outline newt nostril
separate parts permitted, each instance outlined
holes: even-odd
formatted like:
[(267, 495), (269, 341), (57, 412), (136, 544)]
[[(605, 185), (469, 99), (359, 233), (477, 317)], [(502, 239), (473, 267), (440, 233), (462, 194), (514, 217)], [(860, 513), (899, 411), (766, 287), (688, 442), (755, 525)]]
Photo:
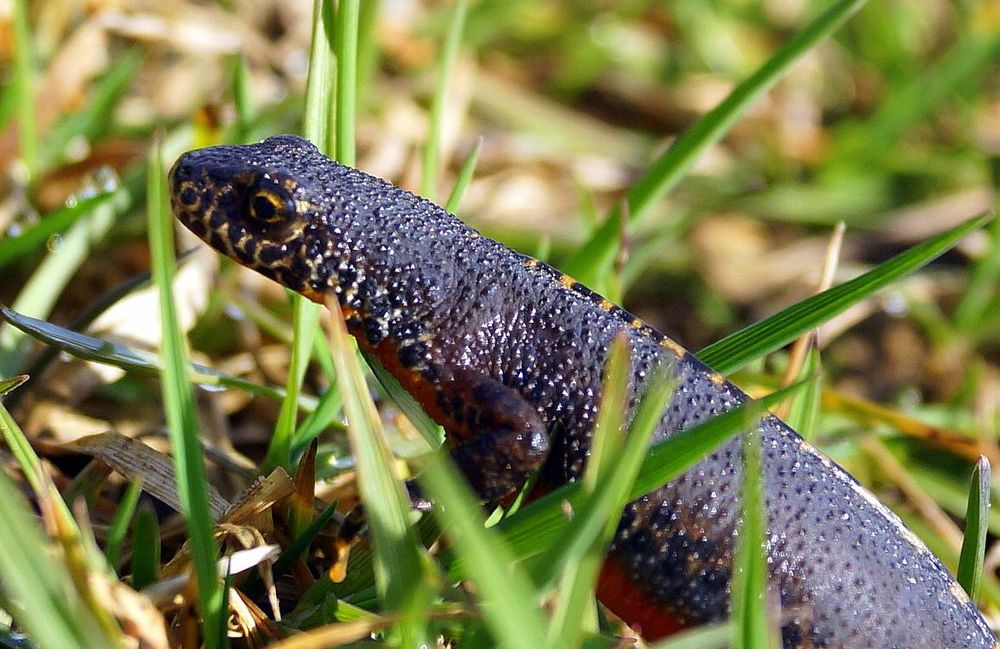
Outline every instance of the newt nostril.
[(193, 175), (193, 166), (187, 163), (183, 163), (174, 168), (174, 178), (177, 180), (189, 180)]

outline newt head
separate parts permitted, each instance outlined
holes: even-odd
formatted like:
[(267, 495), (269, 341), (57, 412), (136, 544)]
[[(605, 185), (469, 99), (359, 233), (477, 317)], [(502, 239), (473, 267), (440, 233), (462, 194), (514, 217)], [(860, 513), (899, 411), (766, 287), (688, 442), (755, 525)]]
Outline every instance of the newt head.
[(209, 245), (240, 263), (318, 301), (330, 288), (331, 271), (328, 263), (331, 228), (327, 222), (329, 211), (320, 209), (324, 201), (323, 187), (316, 174), (331, 166), (340, 167), (325, 157), (308, 141), (293, 135), (281, 135), (252, 145), (210, 147), (185, 153), (176, 162), (169, 173), (169, 188), (173, 212), (186, 227)]

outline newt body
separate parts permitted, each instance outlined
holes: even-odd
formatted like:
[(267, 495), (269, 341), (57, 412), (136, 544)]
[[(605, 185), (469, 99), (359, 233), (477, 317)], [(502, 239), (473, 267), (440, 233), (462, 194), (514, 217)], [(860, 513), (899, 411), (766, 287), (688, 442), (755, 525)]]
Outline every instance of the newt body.
[[(632, 392), (638, 394), (655, 368), (666, 366), (678, 383), (653, 443), (746, 401), (746, 395), (675, 342), (553, 268), (484, 237), (432, 203), (323, 156), (310, 143), (293, 136), (277, 136), (255, 145), (214, 147), (184, 154), (171, 171), (172, 203), (179, 220), (207, 243), (243, 264), (315, 300), (336, 294), (353, 335), (388, 368), (446, 430), (456, 461), (484, 501), (495, 501), (518, 487), (535, 469), (553, 487), (579, 477), (586, 461), (609, 343), (618, 332), (626, 332), (632, 345)], [(979, 612), (945, 568), (903, 524), (856, 481), (776, 418), (768, 415), (760, 424), (768, 523), (769, 584), (780, 600), (783, 644), (787, 648), (986, 648), (999, 646)], [(597, 593), (609, 608), (654, 639), (682, 627), (726, 618), (741, 483), (740, 441), (734, 439), (680, 477), (626, 507), (602, 575)]]

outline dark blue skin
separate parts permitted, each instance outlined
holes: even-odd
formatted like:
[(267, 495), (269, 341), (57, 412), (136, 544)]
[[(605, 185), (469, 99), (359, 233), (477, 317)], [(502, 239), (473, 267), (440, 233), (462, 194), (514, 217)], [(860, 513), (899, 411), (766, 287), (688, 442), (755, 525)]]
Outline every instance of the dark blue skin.
[[(330, 161), (306, 140), (280, 135), (255, 145), (216, 147), (185, 153), (171, 171), (173, 205), (179, 219), (214, 248), (315, 300), (336, 293), (361, 344), (376, 353), (449, 433), (457, 461), (484, 500), (491, 501), (516, 488), (540, 465), (543, 480), (554, 486), (579, 477), (586, 461), (608, 347), (615, 334), (625, 331), (632, 345), (632, 393), (639, 392), (655, 368), (666, 367), (680, 383), (657, 432), (656, 441), (746, 401), (746, 395), (660, 333), (551, 268), (478, 234), (441, 208), (374, 177)], [(946, 569), (903, 524), (856, 481), (775, 417), (766, 417), (760, 426), (767, 507), (770, 586), (780, 603), (784, 647), (903, 648), (997, 648), (991, 629)], [(741, 482), (740, 440), (734, 440), (675, 480), (626, 507), (610, 555), (636, 590), (668, 616), (688, 625), (726, 618)], [(622, 601), (608, 601), (609, 607), (627, 620), (636, 618)]]

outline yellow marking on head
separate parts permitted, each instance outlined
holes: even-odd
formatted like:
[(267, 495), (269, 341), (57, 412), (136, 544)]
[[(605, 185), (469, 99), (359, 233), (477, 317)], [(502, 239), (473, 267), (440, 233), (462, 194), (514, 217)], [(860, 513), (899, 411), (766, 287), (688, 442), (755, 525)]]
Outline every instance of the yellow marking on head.
[(540, 263), (538, 259), (533, 258), (529, 258), (524, 261), (524, 266), (528, 268), (533, 268), (537, 267)]
[(602, 299), (599, 304), (599, 308), (607, 312), (611, 311), (615, 306), (613, 303), (606, 299)]
[(665, 335), (660, 342), (661, 346), (672, 351), (678, 358), (683, 358), (687, 354), (687, 350), (670, 338)]
[(641, 329), (645, 326), (643, 321), (639, 318), (635, 318), (630, 322), (630, 326), (635, 329)]
[(561, 284), (568, 288), (572, 288), (578, 284), (576, 280), (566, 274), (562, 274), (559, 279)]
[(220, 236), (227, 247), (231, 250), (233, 249), (231, 242), (228, 235), (230, 227), (230, 223), (227, 221), (223, 221), (220, 225), (217, 230), (218, 235)]
[(721, 386), (725, 384), (726, 380), (724, 376), (717, 372), (710, 372), (708, 376), (712, 383), (717, 386)]

